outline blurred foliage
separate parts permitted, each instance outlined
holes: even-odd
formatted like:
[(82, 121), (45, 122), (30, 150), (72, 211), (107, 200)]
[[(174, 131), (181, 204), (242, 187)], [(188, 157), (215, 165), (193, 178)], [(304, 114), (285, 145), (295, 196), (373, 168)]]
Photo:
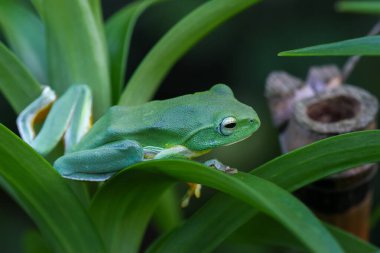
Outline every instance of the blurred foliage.
[[(346, 58), (340, 57), (289, 58), (277, 56), (278, 52), (290, 49), (360, 37), (366, 34), (377, 20), (377, 16), (367, 16), (348, 13), (337, 13), (333, 3), (328, 0), (315, 1), (293, 0), (267, 0), (233, 18), (204, 39), (180, 60), (165, 79), (156, 96), (157, 99), (162, 99), (206, 89), (219, 82), (226, 83), (232, 87), (238, 99), (254, 107), (260, 116), (262, 123), (260, 130), (251, 138), (236, 145), (220, 148), (208, 156), (215, 157), (242, 170), (250, 170), (279, 155), (279, 150), (276, 130), (272, 126), (269, 112), (264, 95), (265, 78), (272, 70), (285, 70), (304, 79), (310, 66), (332, 63), (342, 66)], [(145, 12), (137, 23), (131, 45), (131, 49), (126, 76), (129, 77), (143, 57), (162, 34), (185, 14), (204, 1), (200, 0), (180, 0), (155, 6)], [(0, 194), (0, 237), (7, 238), (2, 245), (2, 252), (19, 252), (21, 243), (23, 239), (20, 231), (30, 226), (31, 222), (15, 203), (5, 194)], [(380, 58), (370, 57), (361, 60), (349, 79), (349, 83), (365, 88), (380, 98), (380, 77), (377, 73), (377, 67), (380, 63)], [(4, 98), (0, 96), (0, 122), (15, 131), (15, 114)], [(106, 18), (123, 6), (127, 1), (106, 0), (102, 4)], [(213, 191), (208, 191), (200, 200), (192, 202), (192, 206), (184, 210), (188, 216), (206, 201)], [(372, 234), (372, 241), (380, 246), (380, 228), (376, 228)], [(7, 223), (12, 223), (14, 231), (3, 230)], [(380, 184), (376, 188), (375, 200), (379, 200)], [(242, 251), (252, 252), (252, 249), (241, 245)], [(230, 252), (225, 247), (224, 252)], [(202, 157), (206, 160), (210, 157)]]

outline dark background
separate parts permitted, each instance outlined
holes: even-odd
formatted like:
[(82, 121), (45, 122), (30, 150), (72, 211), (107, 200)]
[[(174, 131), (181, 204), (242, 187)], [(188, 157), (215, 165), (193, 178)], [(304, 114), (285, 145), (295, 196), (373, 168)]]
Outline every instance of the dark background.
[[(293, 0), (267, 0), (252, 7), (227, 22), (210, 34), (185, 55), (174, 67), (163, 83), (155, 98), (162, 99), (208, 89), (215, 83), (226, 83), (233, 89), (237, 98), (255, 108), (261, 118), (262, 126), (254, 136), (243, 142), (216, 150), (208, 157), (216, 157), (228, 164), (243, 170), (250, 170), (280, 154), (276, 131), (272, 125), (264, 94), (265, 79), (272, 70), (284, 70), (305, 79), (309, 66), (334, 63), (340, 66), (348, 59), (344, 57), (304, 57), (300, 58), (278, 57), (277, 53), (286, 50), (363, 36), (368, 33), (379, 17), (351, 14), (336, 13), (333, 1), (325, 0), (315, 1)], [(138, 22), (132, 40), (130, 57), (126, 76), (127, 79), (147, 52), (154, 44), (175, 22), (205, 1), (199, 0), (176, 0), (154, 6), (144, 13)], [(0, 190), (0, 236), (5, 245), (1, 245), (2, 252), (19, 252), (20, 240), (25, 228), (31, 223), (24, 213), (5, 193)], [(378, 97), (380, 96), (380, 79), (378, 68), (380, 61), (379, 57), (365, 57), (360, 62), (347, 82), (367, 89)], [(4, 99), (0, 96), (0, 122), (15, 131), (15, 114)], [(103, 2), (104, 14), (106, 18), (130, 1), (108, 0)], [(185, 213), (189, 214), (201, 204), (213, 192), (206, 192), (201, 200), (192, 202), (193, 206), (187, 209)], [(372, 241), (380, 245), (380, 234), (378, 230), (372, 234)]]

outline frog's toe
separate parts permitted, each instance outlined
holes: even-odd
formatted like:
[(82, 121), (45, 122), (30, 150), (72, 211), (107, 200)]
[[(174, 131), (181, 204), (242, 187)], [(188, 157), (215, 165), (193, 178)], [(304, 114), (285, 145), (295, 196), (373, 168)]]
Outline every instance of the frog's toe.
[(238, 173), (238, 171), (237, 169), (224, 164), (216, 159), (213, 159), (209, 160), (204, 163), (206, 166), (214, 168), (220, 171), (224, 172), (228, 174), (234, 174)]
[(193, 183), (188, 183), (188, 189), (186, 193), (182, 199), (181, 203), (181, 207), (184, 208), (188, 206), (190, 201), (193, 195), (194, 196), (197, 198), (200, 198), (201, 194), (201, 189), (202, 185), (201, 184)]

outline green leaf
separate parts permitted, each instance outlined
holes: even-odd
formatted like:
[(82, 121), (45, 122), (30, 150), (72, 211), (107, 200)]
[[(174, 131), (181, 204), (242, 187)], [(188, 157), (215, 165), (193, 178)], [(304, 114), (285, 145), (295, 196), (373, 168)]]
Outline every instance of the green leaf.
[(171, 68), (177, 61), (182, 56), (194, 45), (205, 36), (219, 25), (228, 19), (241, 11), (258, 2), (258, 0), (210, 0), (203, 4), (186, 16), (167, 32), (151, 50), (143, 60), (131, 77), (119, 101), (119, 105), (134, 105), (141, 104), (151, 99), (162, 80)]
[(328, 228), (330, 232), (340, 244), (345, 251), (347, 253), (354, 253), (358, 252), (365, 253), (379, 253), (380, 249), (377, 247), (369, 243), (364, 241), (353, 235), (336, 227), (326, 223), (325, 226)]
[(34, 76), (40, 83), (47, 84), (48, 82), (46, 56), (46, 46), (44, 28), (41, 21), (31, 8), (25, 1), (17, 0), (0, 0), (0, 27), (5, 36), (7, 41), (12, 49), (19, 58), (27, 67)]
[(81, 0), (57, 0), (53, 1), (47, 0), (32, 0), (43, 19), (46, 28), (49, 66), (49, 72), (51, 79), (50, 85), (60, 94), (66, 91), (71, 85), (80, 83), (89, 85), (93, 93), (94, 99), (94, 113), (96, 119), (104, 113), (111, 103), (110, 82), (107, 51), (103, 30), (100, 26), (98, 18), (93, 12), (94, 6), (90, 5), (89, 1)]
[(139, 17), (144, 11), (146, 9), (153, 4), (164, 0), (141, 0), (128, 5), (116, 13), (106, 22), (106, 36), (108, 44), (108, 48), (110, 59), (112, 91), (113, 102), (117, 104), (124, 82), (124, 76), (126, 68), (126, 64), (129, 52), (130, 43), (134, 27)]
[[(340, 135), (319, 141), (281, 156), (267, 163), (252, 171), (251, 174), (264, 178), (290, 191), (293, 191), (312, 182), (338, 172), (364, 164), (375, 162), (380, 160), (380, 130), (373, 130)], [(201, 249), (205, 252), (210, 252), (238, 228), (257, 214), (257, 210), (251, 208), (234, 199), (223, 194), (218, 194), (212, 198), (194, 215), (179, 227), (160, 239), (153, 248), (152, 252), (165, 252), (165, 249), (174, 247), (180, 240), (185, 250), (182, 252), (195, 252)]]
[[(259, 214), (255, 218), (238, 229), (231, 237), (227, 239), (225, 243), (230, 243), (249, 245), (261, 245), (280, 246), (297, 249), (303, 252), (307, 250), (294, 236), (287, 231), (285, 227), (267, 215)], [(372, 245), (334, 226), (324, 223), (325, 226), (336, 239), (342, 247), (346, 253), (355, 253), (359, 252), (364, 253), (373, 253), (378, 252), (379, 249)], [(221, 247), (223, 247), (222, 243)]]
[(281, 56), (350, 56), (357, 55), (372, 56), (376, 56), (380, 55), (380, 36), (378, 35), (376, 36), (369, 36), (337, 42), (308, 47), (304, 48), (287, 51), (282, 52), (277, 55)]
[(376, 204), (378, 205), (374, 207), (373, 210), (371, 217), (370, 225), (371, 227), (372, 228), (376, 226), (380, 219), (380, 204)]
[(171, 230), (179, 225), (183, 221), (181, 212), (181, 207), (178, 205), (179, 201), (177, 193), (173, 187), (163, 194), (155, 211), (153, 214), (152, 220), (156, 230), (160, 233), (165, 233)]
[(40, 156), (35, 151), (2, 125), (0, 125), (0, 186), (4, 188), (23, 208), (35, 222), (43, 235), (49, 242), (51, 247), (57, 252), (69, 253), (96, 252), (105, 252), (99, 235), (89, 216), (75, 195), (71, 190), (64, 180), (47, 161)]
[[(92, 208), (93, 218), (102, 234), (110, 252), (136, 252), (141, 239), (142, 232), (161, 195), (172, 183), (179, 181), (199, 183), (224, 192), (273, 217), (290, 230), (311, 252), (342, 252), (339, 246), (311, 212), (297, 199), (282, 189), (270, 182), (255, 176), (241, 172), (235, 175), (230, 175), (194, 162), (179, 160), (155, 160), (134, 165), (123, 171), (107, 182), (96, 196)], [(166, 248), (160, 252), (188, 252), (179, 240), (172, 248)], [(197, 247), (197, 251), (203, 249)]]
[(345, 1), (341, 2), (338, 2), (336, 6), (337, 10), (341, 12), (352, 12), (366, 14), (374, 14), (379, 15), (380, 13), (380, 2), (378, 1)]
[(38, 82), (34, 79), (32, 75), (10, 50), (5, 47), (5, 45), (0, 42), (0, 90), (4, 95), (7, 99), (13, 108), (17, 113), (21, 111), (41, 94), (42, 89)]
[(89, 3), (96, 21), (98, 24), (98, 29), (100, 29), (100, 31), (104, 32), (103, 18), (101, 5), (100, 0), (89, 0)]
[(30, 230), (25, 233), (23, 243), (23, 252), (26, 253), (53, 253), (53, 251), (49, 248), (47, 243), (38, 231), (34, 230)]
[(97, 192), (90, 208), (90, 212), (102, 236), (107, 248), (107, 252), (112, 253), (117, 253), (126, 252), (130, 253), (137, 252), (144, 232), (149, 220), (159, 201), (162, 193), (175, 183), (164, 176), (140, 171), (136, 170), (131, 172), (127, 171), (123, 172), (106, 182), (104, 186)]

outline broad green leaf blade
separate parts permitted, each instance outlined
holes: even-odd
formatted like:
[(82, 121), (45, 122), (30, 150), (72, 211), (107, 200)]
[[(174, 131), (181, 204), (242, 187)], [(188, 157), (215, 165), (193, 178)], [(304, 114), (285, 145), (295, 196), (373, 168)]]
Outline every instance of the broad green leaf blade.
[(311, 144), (288, 153), (270, 161), (256, 169), (252, 171), (252, 174), (266, 179), (273, 182), (282, 187), (291, 191), (296, 190), (310, 183), (327, 176), (344, 170), (365, 164), (380, 161), (380, 130), (368, 130), (334, 136)]
[(308, 47), (304, 48), (287, 51), (282, 52), (277, 55), (281, 56), (351, 56), (355, 55), (372, 56), (376, 56), (380, 55), (380, 36), (378, 35), (376, 36), (369, 36), (337, 42)]
[(159, 201), (161, 196), (174, 182), (164, 176), (151, 173), (137, 171), (123, 172), (109, 180), (97, 193), (90, 208), (90, 212), (102, 236), (107, 248), (107, 252), (112, 253), (129, 253), (138, 252), (143, 234), (153, 212)]
[(0, 42), (0, 90), (4, 95), (7, 99), (13, 108), (17, 113), (21, 112), (24, 108), (38, 97), (41, 93), (42, 89), (38, 82), (34, 79), (32, 75), (10, 50), (5, 47), (5, 45)]
[(23, 243), (23, 252), (26, 253), (54, 253), (51, 248), (48, 247), (48, 243), (44, 239), (38, 231), (34, 230), (30, 230), (25, 233)]
[(111, 103), (110, 82), (107, 50), (103, 31), (100, 27), (99, 21), (93, 12), (92, 7), (88, 1), (84, 0), (57, 0), (53, 1), (47, 0), (32, 0), (43, 19), (46, 28), (48, 53), (49, 72), (51, 81), (50, 85), (60, 94), (64, 92), (73, 84), (85, 84), (89, 85), (93, 93), (94, 101), (94, 111), (96, 119), (104, 113)]
[[(275, 159), (252, 171), (251, 174), (264, 178), (290, 191), (293, 191), (324, 177), (353, 167), (368, 163), (380, 161), (380, 130), (372, 130), (341, 135), (322, 140), (291, 152)], [(205, 252), (212, 252), (217, 246), (237, 229), (257, 214), (257, 211), (246, 205), (234, 199), (223, 194), (217, 194), (182, 225), (159, 240), (150, 252), (158, 252), (162, 249), (174, 247), (180, 240), (182, 245), (187, 248), (185, 252), (196, 252), (201, 249)]]
[(68, 253), (99, 252), (105, 252), (101, 239), (89, 216), (75, 195), (68, 186), (60, 175), (52, 168), (50, 164), (39, 155), (35, 151), (2, 125), (0, 125), (0, 186), (10, 194), (23, 208), (35, 222), (44, 236), (49, 242), (56, 252)]
[(91, 9), (96, 21), (98, 24), (98, 29), (100, 29), (103, 33), (104, 31), (103, 17), (102, 12), (100, 0), (89, 0), (89, 2)]
[(338, 2), (336, 7), (338, 11), (343, 12), (352, 12), (366, 14), (373, 14), (380, 15), (380, 2), (378, 1), (341, 1), (343, 2)]
[(153, 4), (164, 0), (141, 0), (126, 6), (111, 17), (106, 24), (106, 35), (110, 60), (110, 66), (112, 90), (112, 99), (113, 103), (117, 103), (124, 83), (124, 76), (126, 68), (126, 62), (127, 62), (130, 43), (134, 27), (138, 18), (143, 12), (147, 8)]
[(376, 226), (380, 219), (380, 206), (378, 203), (376, 207), (375, 206), (371, 215), (371, 218), (370, 225), (372, 228)]
[(119, 105), (134, 105), (141, 104), (151, 99), (163, 79), (171, 68), (181, 56), (185, 54), (189, 49), (205, 36), (219, 25), (228, 19), (241, 11), (258, 2), (258, 0), (210, 0), (203, 4), (186, 16), (167, 32), (151, 50), (143, 60), (131, 77), (119, 101)]
[[(141, 224), (146, 224), (148, 220), (147, 209), (151, 212), (160, 196), (169, 183), (179, 181), (199, 183), (224, 192), (273, 217), (290, 230), (311, 252), (342, 252), (340, 247), (312, 213), (297, 199), (282, 189), (270, 182), (255, 176), (241, 172), (235, 175), (230, 175), (205, 166), (201, 164), (188, 161), (172, 160), (157, 160), (134, 165), (123, 171), (107, 182), (97, 195), (93, 203), (94, 219), (103, 235), (104, 241), (108, 243), (109, 252), (136, 252), (139, 240), (131, 234), (141, 235)], [(185, 246), (178, 242), (171, 248), (165, 248), (160, 252), (188, 252)], [(140, 178), (131, 178), (131, 172), (138, 173), (148, 172), (148, 175), (140, 175)], [(121, 208), (120, 203), (124, 203)], [(119, 241), (123, 245), (118, 245)]]
[[(247, 245), (263, 245), (280, 246), (297, 249), (304, 253), (307, 249), (291, 234), (286, 229), (286, 228), (272, 218), (261, 213), (256, 217), (236, 231), (225, 243), (237, 243)], [(346, 253), (355, 253), (359, 252), (364, 253), (373, 253), (378, 252), (379, 249), (373, 245), (358, 238), (349, 233), (342, 230), (334, 226), (324, 223), (326, 227), (334, 237), (335, 237)], [(221, 247), (223, 247), (222, 243)]]
[(172, 188), (163, 194), (160, 200), (158, 205), (153, 214), (152, 219), (155, 229), (161, 234), (168, 232), (183, 222), (181, 207), (178, 205), (179, 199), (176, 192), (174, 188)]
[(377, 247), (369, 243), (364, 241), (357, 237), (349, 233), (329, 224), (325, 223), (325, 226), (340, 244), (345, 251), (347, 253), (354, 253), (358, 252), (365, 253), (379, 253), (380, 249)]
[(5, 36), (7, 41), (12, 49), (15, 53), (27, 67), (34, 76), (41, 84), (48, 84), (46, 56), (46, 48), (44, 28), (41, 21), (31, 8), (25, 1), (17, 0), (0, 0), (0, 27)]

